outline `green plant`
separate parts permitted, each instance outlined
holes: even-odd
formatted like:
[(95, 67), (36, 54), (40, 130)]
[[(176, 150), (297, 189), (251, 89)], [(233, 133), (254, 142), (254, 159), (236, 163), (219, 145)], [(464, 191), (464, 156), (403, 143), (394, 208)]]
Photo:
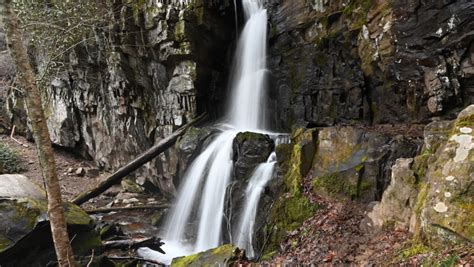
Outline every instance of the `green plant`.
[(6, 144), (2, 142), (0, 142), (0, 173), (19, 173), (25, 170), (25, 168), (22, 160), (17, 151), (11, 148)]
[(439, 266), (442, 267), (449, 267), (454, 266), (459, 262), (460, 258), (458, 255), (449, 255), (448, 257), (441, 262)]

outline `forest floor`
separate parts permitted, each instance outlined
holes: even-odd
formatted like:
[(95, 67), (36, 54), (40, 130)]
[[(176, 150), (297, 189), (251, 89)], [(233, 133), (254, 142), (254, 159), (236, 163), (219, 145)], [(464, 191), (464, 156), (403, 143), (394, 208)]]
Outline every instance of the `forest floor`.
[[(54, 150), (58, 177), (60, 181), (62, 195), (64, 199), (69, 201), (79, 194), (92, 188), (110, 175), (110, 173), (98, 170), (93, 161), (85, 159), (68, 151), (55, 147)], [(154, 210), (138, 210), (118, 210), (117, 212), (105, 213), (99, 213), (93, 216), (105, 223), (119, 223), (126, 234), (133, 237), (138, 236), (142, 237), (156, 235), (158, 228), (153, 226), (158, 225), (161, 213)], [(157, 198), (153, 195), (148, 193), (126, 192), (119, 183), (106, 191), (99, 196), (88, 201), (81, 206), (86, 210), (93, 210), (99, 208), (114, 208), (164, 204), (165, 200)], [(21, 159), (24, 171), (19, 174), (24, 175), (40, 187), (44, 189), (44, 184), (39, 163), (37, 157), (35, 144), (22, 136), (15, 135), (13, 140), (9, 135), (0, 135), (0, 141), (17, 152)]]
[[(54, 148), (57, 174), (60, 181), (62, 195), (65, 200), (70, 200), (80, 193), (90, 189), (95, 185), (107, 177), (109, 173), (99, 171), (95, 166), (94, 162), (85, 159), (70, 152), (58, 148)], [(21, 159), (24, 170), (21, 174), (27, 177), (42, 188), (45, 189), (44, 183), (39, 162), (37, 156), (36, 148), (34, 143), (29, 141), (23, 136), (15, 135), (14, 139), (7, 135), (1, 135), (0, 142), (4, 143), (17, 152)], [(95, 207), (94, 202), (88, 202), (88, 206)]]
[(305, 195), (320, 207), (318, 211), (301, 226), (289, 234), (285, 240), (280, 244), (280, 252), (269, 264), (274, 265), (298, 264), (309, 265), (314, 264), (331, 266), (335, 265), (376, 266), (444, 266), (474, 266), (474, 247), (468, 245), (456, 247), (448, 247), (435, 249), (426, 246), (421, 242), (415, 242), (412, 235), (407, 230), (389, 226), (377, 232), (364, 232), (360, 226), (362, 220), (365, 216), (368, 205), (348, 200), (343, 200), (321, 197), (314, 194), (310, 183), (304, 184)]
[[(312, 217), (305, 221), (301, 227), (290, 233), (280, 246), (280, 253), (268, 264), (273, 265), (285, 264), (346, 265), (364, 266), (369, 265), (395, 265), (414, 266), (422, 264), (429, 266), (433, 265), (448, 266), (460, 265), (473, 266), (474, 260), (474, 249), (465, 247), (452, 248), (448, 247), (438, 250), (426, 247), (420, 243), (413, 243), (411, 236), (406, 230), (389, 227), (378, 232), (368, 233), (361, 230), (360, 223), (364, 217), (367, 205), (347, 200), (337, 200), (313, 195), (310, 184), (304, 186), (306, 195), (310, 198), (313, 203), (317, 203), (320, 208)], [(93, 162), (74, 155), (71, 152), (55, 148), (55, 156), (63, 197), (68, 200), (80, 193), (91, 188), (107, 177), (110, 173), (98, 171)], [(133, 237), (153, 236), (159, 233), (158, 229), (163, 211), (158, 212), (153, 210), (131, 210), (95, 215), (103, 223), (119, 223), (124, 234)], [(105, 207), (115, 207), (163, 203), (163, 200), (153, 198), (151, 194), (123, 192), (121, 185), (116, 185), (98, 197), (87, 202), (82, 206), (87, 210)], [(43, 181), (34, 143), (27, 141), (23, 136), (15, 136), (16, 141), (9, 136), (1, 135), (0, 141), (17, 151), (24, 163), (25, 167), (24, 175), (43, 188)]]

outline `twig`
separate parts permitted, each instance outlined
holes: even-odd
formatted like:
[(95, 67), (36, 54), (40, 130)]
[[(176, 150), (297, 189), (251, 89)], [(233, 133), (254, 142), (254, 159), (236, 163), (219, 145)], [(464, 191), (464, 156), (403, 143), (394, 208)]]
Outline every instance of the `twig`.
[(92, 254), (90, 260), (87, 265), (86, 267), (90, 267), (93, 261), (94, 257), (94, 250), (92, 250)]
[(114, 256), (109, 256), (107, 257), (111, 260), (125, 261), (132, 260), (136, 260), (144, 262), (147, 262), (155, 264), (163, 265), (163, 263), (161, 262), (156, 261), (143, 258), (137, 257), (121, 257), (117, 256), (113, 257)]
[(100, 208), (88, 210), (86, 210), (86, 213), (90, 214), (103, 213), (115, 211), (137, 210), (142, 209), (163, 209), (171, 207), (172, 206), (168, 204), (164, 204), (162, 205), (143, 205), (139, 206), (123, 207), (116, 207), (104, 208)]
[(10, 138), (19, 144), (26, 148), (28, 148), (28, 145), (22, 143), (18, 140), (13, 137), (15, 133), (16, 125), (13, 125), (12, 130), (10, 136)]

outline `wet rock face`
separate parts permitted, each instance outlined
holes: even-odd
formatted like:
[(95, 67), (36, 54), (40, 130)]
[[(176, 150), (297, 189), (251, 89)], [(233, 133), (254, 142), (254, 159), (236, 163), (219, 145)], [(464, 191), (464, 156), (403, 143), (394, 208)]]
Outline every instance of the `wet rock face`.
[(177, 151), (178, 164), (177, 169), (177, 173), (175, 177), (174, 182), (175, 186), (179, 186), (181, 182), (180, 178), (183, 178), (186, 171), (189, 165), (199, 154), (208, 144), (213, 138), (214, 134), (218, 132), (217, 128), (211, 127), (203, 127), (199, 128), (195, 127), (191, 127), (177, 142), (175, 146)]
[[(233, 7), (228, 4), (207, 4), (203, 1), (197, 4), (181, 6), (161, 4), (155, 1), (146, 1), (146, 7), (140, 8), (114, 1), (115, 18), (110, 22), (110, 27), (95, 31), (93, 38), (83, 46), (78, 47), (69, 55), (68, 72), (57, 75), (47, 90), (44, 102), (51, 138), (54, 144), (74, 150), (95, 160), (99, 167), (113, 170), (119, 168), (175, 130), (189, 121), (199, 113), (206, 112), (215, 117), (224, 94), (224, 82), (227, 76), (227, 49), (234, 35)], [(167, 195), (174, 193), (173, 181), (179, 167), (176, 149), (170, 149), (137, 172), (137, 181), (142, 185), (149, 181)], [(12, 110), (22, 106), (21, 97), (13, 95), (8, 100)], [(39, 54), (36, 59), (38, 68), (42, 68), (45, 63)]]
[[(267, 135), (250, 132), (242, 132), (237, 134), (233, 142), (233, 172), (232, 181), (227, 188), (225, 204), (225, 216), (227, 223), (224, 228), (224, 238), (227, 242), (231, 242), (231, 235), (237, 228), (244, 204), (248, 196), (246, 191), (249, 180), (259, 164), (266, 162), (273, 151), (275, 145), (273, 140)], [(268, 208), (273, 198), (265, 189), (261, 195), (259, 203), (255, 225), (256, 232), (260, 231), (265, 222), (268, 212)]]
[(273, 121), (279, 128), (286, 129), (293, 123), (304, 125), (329, 126), (339, 123), (381, 123), (405, 121), (422, 121), (434, 116), (448, 115), (473, 102), (473, 59), (472, 30), (474, 23), (471, 18), (474, 14), (474, 4), (470, 1), (449, 1), (442, 5), (435, 1), (352, 1), (348, 4), (343, 1), (293, 1), (281, 0), (269, 5), (271, 28), (269, 51), (269, 67), (272, 71), (270, 102), (275, 114)]

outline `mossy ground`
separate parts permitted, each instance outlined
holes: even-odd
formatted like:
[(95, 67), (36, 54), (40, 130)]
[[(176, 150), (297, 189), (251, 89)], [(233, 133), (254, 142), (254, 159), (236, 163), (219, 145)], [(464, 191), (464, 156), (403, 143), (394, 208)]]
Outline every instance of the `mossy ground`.
[(1, 142), (0, 143), (0, 174), (12, 174), (24, 172), (25, 168), (24, 162), (16, 150), (11, 148), (8, 144)]
[(437, 249), (426, 245), (418, 241), (407, 241), (403, 248), (398, 250), (390, 264), (408, 264), (414, 266), (434, 266), (441, 267), (462, 266), (468, 262), (470, 257), (474, 257), (474, 249), (469, 246), (456, 246), (439, 248)]

